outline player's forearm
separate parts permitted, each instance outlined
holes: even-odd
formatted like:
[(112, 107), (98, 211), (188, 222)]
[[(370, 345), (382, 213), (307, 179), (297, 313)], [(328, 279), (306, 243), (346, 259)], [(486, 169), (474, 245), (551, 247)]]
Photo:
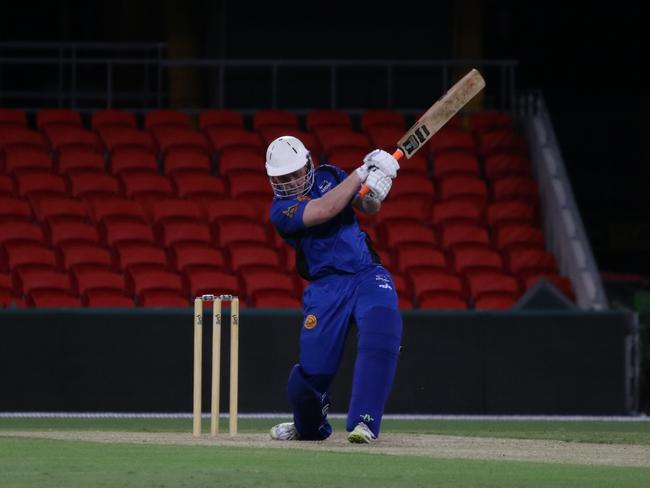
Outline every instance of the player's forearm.
[(308, 203), (303, 214), (303, 221), (306, 226), (318, 225), (327, 221), (340, 213), (351, 200), (356, 193), (361, 181), (356, 172), (352, 172), (346, 179), (323, 196)]

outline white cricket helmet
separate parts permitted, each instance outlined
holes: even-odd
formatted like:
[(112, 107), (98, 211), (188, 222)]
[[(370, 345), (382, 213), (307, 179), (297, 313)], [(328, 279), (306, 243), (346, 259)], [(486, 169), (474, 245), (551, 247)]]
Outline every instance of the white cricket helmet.
[[(270, 143), (266, 153), (266, 171), (275, 195), (282, 198), (303, 195), (309, 192), (314, 182), (314, 170), (310, 153), (300, 140), (292, 136), (281, 136)], [(282, 176), (290, 175), (302, 169), (306, 168), (305, 172), (293, 178), (282, 181)]]

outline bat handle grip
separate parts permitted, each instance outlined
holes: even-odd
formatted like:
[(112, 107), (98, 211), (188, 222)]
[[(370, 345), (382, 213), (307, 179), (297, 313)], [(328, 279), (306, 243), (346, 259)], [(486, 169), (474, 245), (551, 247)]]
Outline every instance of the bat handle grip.
[[(364, 196), (369, 193), (369, 189), (366, 184), (362, 184), (358, 194), (360, 196)], [(398, 149), (391, 155), (397, 160), (398, 160), (402, 158), (404, 154), (403, 153), (400, 149)]]

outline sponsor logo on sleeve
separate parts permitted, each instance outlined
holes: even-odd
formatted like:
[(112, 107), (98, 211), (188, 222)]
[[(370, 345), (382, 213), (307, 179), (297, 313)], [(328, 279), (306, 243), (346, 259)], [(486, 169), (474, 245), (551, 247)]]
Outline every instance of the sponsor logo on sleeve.
[(288, 207), (284, 210), (282, 212), (286, 217), (290, 219), (293, 218), (296, 213), (298, 208), (298, 204), (294, 204), (294, 205)]
[(314, 329), (316, 327), (317, 323), (317, 319), (315, 315), (311, 314), (309, 314), (305, 319), (304, 324), (304, 328), (308, 330)]

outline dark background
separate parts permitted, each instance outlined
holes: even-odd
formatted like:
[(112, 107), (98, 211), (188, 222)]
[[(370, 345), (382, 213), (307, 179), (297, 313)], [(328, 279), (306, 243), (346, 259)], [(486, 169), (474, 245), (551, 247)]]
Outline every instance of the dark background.
[(109, 1), (29, 1), (4, 3), (0, 23), (0, 41), (168, 41), (170, 57), (255, 58), (457, 59), (461, 58), (518, 59), (517, 83), (519, 89), (541, 89), (547, 99), (577, 198), (600, 268), (609, 271), (650, 273), (650, 209), (647, 187), (650, 176), (650, 156), (645, 134), (649, 98), (643, 73), (648, 56), (648, 24), (638, 4), (587, 4), (474, 0), (417, 2), (408, 0), (377, 6), (378, 2), (250, 2), (194, 0), (164, 0), (159, 2)]

